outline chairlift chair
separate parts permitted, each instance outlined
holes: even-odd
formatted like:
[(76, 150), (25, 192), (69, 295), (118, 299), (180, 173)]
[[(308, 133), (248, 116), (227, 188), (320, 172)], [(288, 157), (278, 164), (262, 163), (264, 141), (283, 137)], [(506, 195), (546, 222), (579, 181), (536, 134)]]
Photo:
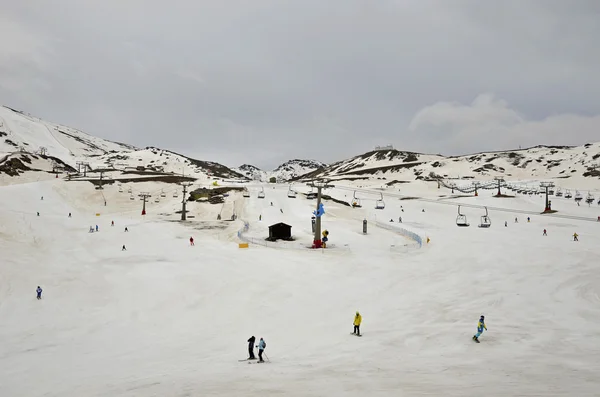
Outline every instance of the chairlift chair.
[(376, 201), (375, 209), (383, 209), (385, 208), (385, 204), (383, 200), (383, 196), (382, 193), (380, 193), (381, 197), (380, 199)]
[(564, 197), (568, 199), (572, 198), (572, 194), (570, 190), (568, 189), (567, 189), (565, 194)]
[(130, 195), (130, 200), (135, 200), (134, 196), (132, 195)]
[(250, 197), (250, 193), (247, 189), (243, 191), (243, 196), (244, 198), (248, 198)]
[(460, 204), (458, 207), (458, 215), (456, 219), (456, 222), (457, 226), (462, 227), (466, 227), (470, 226), (468, 222), (467, 223), (467, 219), (466, 215), (460, 213)]
[(156, 197), (154, 201), (155, 203), (159, 203), (160, 201), (159, 197)]
[(296, 193), (295, 191), (291, 189), (291, 185), (290, 185), (287, 195), (288, 198), (296, 198)]
[(260, 199), (264, 199), (265, 197), (264, 188), (261, 187), (261, 191), (259, 192), (257, 197)]
[(563, 194), (560, 188), (557, 188), (557, 190), (555, 194), (558, 197), (562, 197), (563, 195)]
[(353, 194), (352, 207), (355, 208), (360, 208), (362, 207), (360, 199), (357, 197), (356, 196), (356, 192), (355, 190)]
[(177, 198), (178, 196), (177, 192), (175, 191), (173, 194), (173, 198)]
[(594, 196), (590, 193), (588, 191), (588, 194), (586, 198), (586, 203), (591, 204), (594, 202)]
[(128, 193), (132, 193), (132, 188), (128, 188)]
[(485, 207), (486, 213), (486, 214), (487, 215), (481, 216), (481, 222), (479, 226), (481, 228), (489, 228), (491, 225), (491, 220), (489, 217), (487, 207)]
[(580, 192), (578, 191), (577, 190), (574, 198), (574, 200), (577, 202), (582, 200), (583, 198)]
[(166, 193), (164, 193), (164, 190), (161, 190), (161, 194), (160, 197), (166, 197)]

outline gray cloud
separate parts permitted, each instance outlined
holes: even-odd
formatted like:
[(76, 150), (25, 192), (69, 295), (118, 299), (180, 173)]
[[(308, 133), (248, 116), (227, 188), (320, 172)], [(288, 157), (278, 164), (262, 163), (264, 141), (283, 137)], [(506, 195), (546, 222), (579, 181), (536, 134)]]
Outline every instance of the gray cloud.
[(0, 27), (0, 101), (47, 119), (71, 125), (95, 135), (140, 146), (155, 145), (205, 159), (236, 165), (247, 162), (270, 169), (288, 158), (313, 158), (328, 162), (358, 154), (381, 144), (394, 143), (398, 148), (450, 154), (533, 144), (579, 144), (595, 138), (600, 110), (599, 51), (595, 51), (595, 38), (600, 36), (600, 6), (594, 1), (426, 1), (308, 0), (298, 1), (252, 0), (207, 1), (203, 0), (82, 2), (78, 0), (12, 2), (1, 0)]

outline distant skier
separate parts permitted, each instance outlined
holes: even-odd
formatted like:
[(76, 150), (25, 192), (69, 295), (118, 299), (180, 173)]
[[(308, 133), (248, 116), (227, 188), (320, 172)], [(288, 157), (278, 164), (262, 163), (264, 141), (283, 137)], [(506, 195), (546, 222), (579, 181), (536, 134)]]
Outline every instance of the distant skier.
[(128, 227), (125, 227), (124, 232), (128, 232)]
[(579, 234), (575, 233), (573, 235), (574, 240), (572, 241), (578, 241), (578, 235)]
[(114, 221), (111, 221), (111, 226), (114, 226)]
[(528, 217), (527, 220), (527, 222), (530, 222), (530, 217)]
[(42, 291), (43, 291), (41, 287), (39, 286), (38, 285), (36, 291), (37, 295), (37, 299), (40, 300), (42, 299)]
[(37, 212), (37, 216), (40, 216), (40, 214), (41, 213)]
[(263, 338), (260, 338), (259, 345), (258, 343), (259, 357), (259, 362), (264, 362), (262, 355), (266, 347), (266, 343)]
[(97, 224), (96, 226), (96, 229), (95, 229), (97, 233), (99, 230), (99, 228)]
[(42, 202), (44, 198), (43, 197), (42, 195), (41, 198)]
[(476, 335), (473, 336), (473, 340), (479, 343), (479, 339), (478, 341), (479, 336), (483, 333), (484, 329), (487, 331), (487, 328), (484, 321), (484, 317), (482, 314), (481, 316), (478, 323), (477, 331)]
[(69, 211), (68, 217), (71, 218), (71, 213)]
[(193, 246), (194, 246), (194, 241), (193, 237), (190, 237), (189, 242), (190, 240), (190, 245)]
[(353, 323), (354, 327), (354, 331), (353, 334), (355, 334), (358, 336), (360, 336), (360, 326), (362, 321), (362, 317), (358, 311), (357, 311), (355, 315), (354, 321)]
[(402, 217), (399, 217), (399, 223), (402, 223)]
[(507, 227), (507, 221), (505, 221), (505, 227)]
[(390, 219), (390, 221), (388, 221), (393, 223), (394, 222), (393, 219)]
[(122, 246), (122, 251), (126, 251), (127, 250), (125, 245)]
[(254, 350), (255, 336), (250, 336), (252, 337), (248, 339), (248, 350), (249, 356), (248, 360), (252, 360), (257, 358), (255, 356), (254, 354)]
[(262, 215), (259, 215), (259, 221), (262, 221)]
[(90, 225), (89, 233), (93, 233), (94, 231), (93, 227), (91, 226)]
[(547, 231), (545, 228), (543, 231), (543, 236), (547, 236)]
[(515, 223), (518, 223), (518, 219), (519, 218), (515, 217)]

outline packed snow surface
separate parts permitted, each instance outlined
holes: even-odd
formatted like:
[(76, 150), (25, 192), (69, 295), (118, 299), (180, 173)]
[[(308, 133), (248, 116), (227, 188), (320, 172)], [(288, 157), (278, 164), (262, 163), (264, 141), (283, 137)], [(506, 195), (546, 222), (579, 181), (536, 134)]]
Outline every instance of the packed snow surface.
[[(322, 226), (330, 232), (330, 249), (310, 250), (311, 217), (316, 201), (287, 197), (288, 186), (264, 186), (265, 199), (258, 199), (259, 185), (249, 186), (250, 198), (233, 192), (223, 205), (189, 203), (189, 222), (176, 222), (182, 196), (173, 185), (135, 184), (134, 192), (152, 192), (145, 217), (140, 216), (141, 202), (115, 184), (98, 191), (89, 183), (54, 179), (0, 187), (0, 341), (0, 396), (272, 396), (406, 396), (598, 395), (600, 366), (600, 222), (537, 215), (544, 205), (541, 196), (494, 199), (488, 191), (478, 197), (440, 198), (435, 185), (416, 182), (401, 186), (404, 194), (431, 200), (402, 200), (384, 193), (385, 210), (374, 210), (380, 192), (361, 193), (362, 208), (352, 208), (326, 201)], [(600, 207), (554, 197), (553, 206), (560, 214), (592, 219), (600, 215)], [(269, 225), (280, 221), (290, 224), (297, 239), (290, 245), (261, 246)], [(504, 209), (489, 212), (493, 225), (488, 229), (477, 228), (483, 208), (462, 207), (472, 226), (462, 229), (455, 225), (458, 202)], [(266, 340), (269, 363), (256, 365), (238, 361), (247, 357), (247, 339), (253, 335)], [(432, 241), (419, 248), (392, 228), (400, 226)], [(488, 329), (477, 344), (472, 341), (480, 314), (485, 314)], [(237, 233), (246, 221), (249, 227), (242, 237), (258, 241), (247, 249), (239, 249)], [(351, 335), (355, 311), (362, 313), (362, 339)], [(341, 200), (351, 201), (354, 192), (338, 187), (326, 193)], [(220, 212), (224, 219), (235, 213), (236, 221), (215, 221)], [(42, 301), (34, 298), (37, 285), (44, 289)], [(368, 220), (368, 234), (362, 234), (363, 218)]]

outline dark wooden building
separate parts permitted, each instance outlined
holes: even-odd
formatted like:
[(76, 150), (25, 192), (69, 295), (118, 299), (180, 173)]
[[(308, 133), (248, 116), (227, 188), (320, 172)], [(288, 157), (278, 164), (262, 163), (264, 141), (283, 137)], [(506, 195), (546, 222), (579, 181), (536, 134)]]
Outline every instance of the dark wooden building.
[(275, 241), (279, 239), (286, 240), (291, 240), (292, 237), (291, 232), (291, 226), (281, 222), (276, 224), (269, 226), (269, 234), (268, 241)]

